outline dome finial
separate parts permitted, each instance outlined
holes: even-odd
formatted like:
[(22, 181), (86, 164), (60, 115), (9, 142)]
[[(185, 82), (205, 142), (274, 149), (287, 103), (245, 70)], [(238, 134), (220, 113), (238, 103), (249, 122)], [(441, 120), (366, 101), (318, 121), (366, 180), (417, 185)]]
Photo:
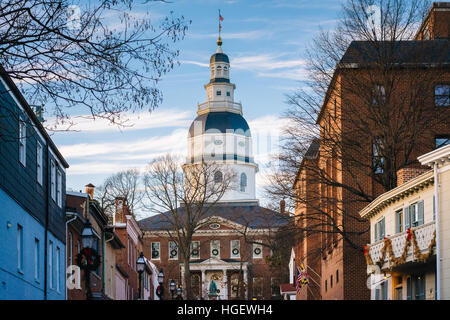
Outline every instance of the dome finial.
[(222, 40), (220, 36), (219, 36), (217, 40), (217, 44), (220, 48), (222, 44)]

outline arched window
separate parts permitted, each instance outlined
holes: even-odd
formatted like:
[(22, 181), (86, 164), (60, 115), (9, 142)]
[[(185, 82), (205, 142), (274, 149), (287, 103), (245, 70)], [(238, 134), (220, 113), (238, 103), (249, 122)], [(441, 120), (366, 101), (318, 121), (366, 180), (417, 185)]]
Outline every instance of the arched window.
[(222, 74), (222, 68), (223, 67), (219, 66), (216, 68), (217, 72), (217, 76), (221, 76)]
[(221, 171), (216, 171), (214, 175), (214, 182), (217, 183), (221, 183), (223, 179), (223, 176)]
[(246, 191), (247, 183), (247, 177), (245, 173), (242, 173), (240, 177), (240, 190), (241, 192), (245, 192)]

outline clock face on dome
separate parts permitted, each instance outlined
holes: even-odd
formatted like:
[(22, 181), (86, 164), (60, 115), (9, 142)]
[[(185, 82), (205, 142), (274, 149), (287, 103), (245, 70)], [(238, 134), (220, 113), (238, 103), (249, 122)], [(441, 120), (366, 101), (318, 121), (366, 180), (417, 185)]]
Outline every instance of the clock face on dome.
[(241, 147), (245, 147), (245, 142), (241, 141), (237, 144)]
[(217, 145), (222, 145), (223, 141), (219, 139), (218, 139), (214, 141), (214, 144)]

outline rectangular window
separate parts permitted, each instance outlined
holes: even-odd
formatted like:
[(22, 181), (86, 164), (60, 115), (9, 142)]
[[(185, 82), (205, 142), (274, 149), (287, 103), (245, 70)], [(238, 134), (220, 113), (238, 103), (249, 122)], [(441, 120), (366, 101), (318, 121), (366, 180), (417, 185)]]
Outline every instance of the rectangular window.
[(375, 107), (376, 106), (384, 105), (386, 101), (386, 96), (385, 87), (381, 85), (376, 85), (374, 89), (373, 88), (372, 99), (372, 103)]
[(39, 276), (40, 256), (40, 244), (38, 239), (36, 238), (35, 237), (34, 250), (34, 277), (37, 282), (39, 280)]
[(271, 278), (271, 295), (274, 296), (279, 296), (281, 295), (280, 290), (280, 282), (278, 278)]
[(59, 293), (60, 289), (60, 248), (56, 246), (55, 266), (56, 272), (56, 278), (55, 276), (56, 284), (56, 289)]
[(21, 165), (26, 166), (26, 124), (24, 120), (20, 119), (19, 120), (19, 161), (23, 164)]
[(20, 225), (18, 225), (17, 228), (17, 264), (18, 270), (19, 272), (23, 272), (23, 257), (24, 259), (23, 253), (24, 255), (23, 248), (23, 227)]
[(336, 270), (336, 283), (340, 282), (339, 281), (339, 270)]
[(253, 259), (261, 259), (263, 256), (262, 249), (262, 245), (260, 244), (255, 244), (254, 242), (253, 247)]
[(54, 161), (52, 159), (51, 164), (51, 195), (52, 199), (56, 201), (56, 166)]
[(331, 275), (330, 280), (330, 288), (333, 288), (333, 275)]
[(325, 290), (327, 293), (328, 285), (327, 280), (325, 280)]
[(435, 86), (434, 96), (435, 100), (435, 106), (438, 107), (449, 107), (450, 105), (450, 85), (448, 84), (439, 84)]
[(253, 297), (262, 297), (263, 293), (263, 278), (257, 277), (259, 278), (253, 278)]
[(62, 175), (60, 171), (58, 170), (57, 169), (57, 174), (56, 195), (57, 205), (60, 207), (62, 207)]
[(160, 260), (160, 242), (152, 242), (151, 245), (151, 259), (156, 260)]
[(403, 209), (399, 209), (401, 210), (396, 211), (395, 216), (396, 214), (396, 233), (399, 233), (403, 232)]
[(175, 241), (169, 241), (169, 259), (172, 260), (178, 260), (178, 247)]
[(50, 289), (53, 289), (53, 242), (51, 241), (49, 241), (49, 245), (48, 260), (48, 266), (49, 270), (48, 274), (49, 284)]
[(43, 150), (42, 146), (38, 141), (37, 144), (37, 153), (36, 151), (37, 157), (37, 180), (40, 185), (42, 185), (43, 181)]
[(410, 205), (409, 210), (411, 225), (412, 227), (416, 227), (424, 224), (424, 201), (421, 201)]
[(240, 240), (230, 240), (230, 258), (239, 259), (240, 257)]
[(217, 96), (221, 96), (221, 91), (217, 91), (216, 94)]
[(230, 92), (227, 92), (227, 96), (229, 97), (230, 96)]
[(211, 257), (218, 258), (220, 258), (220, 240), (211, 240), (210, 245), (210, 253)]
[(378, 241), (383, 240), (385, 236), (385, 220), (384, 216), (381, 220), (375, 223), (375, 242)]
[(382, 140), (378, 139), (374, 142), (373, 143), (372, 148), (373, 156), (372, 160), (373, 164), (372, 164), (375, 174), (380, 174), (384, 173), (384, 163), (385, 161), (383, 156), (382, 155)]
[(191, 244), (191, 258), (194, 259), (199, 259), (200, 257), (200, 241), (192, 241)]
[(435, 138), (435, 149), (437, 149), (446, 146), (450, 144), (450, 136), (439, 136)]

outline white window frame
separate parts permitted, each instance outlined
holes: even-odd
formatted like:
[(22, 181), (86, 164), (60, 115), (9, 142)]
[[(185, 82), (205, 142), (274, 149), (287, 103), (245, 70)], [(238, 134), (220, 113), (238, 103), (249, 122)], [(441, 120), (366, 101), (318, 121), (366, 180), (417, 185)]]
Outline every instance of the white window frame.
[[(160, 242), (151, 242), (151, 260), (161, 260), (161, 246)], [(158, 256), (157, 258), (153, 258), (153, 253), (154, 249), (153, 245), (155, 244), (159, 245), (157, 246), (158, 248), (157, 247)]]
[[(220, 240), (216, 240), (211, 240), (210, 243), (210, 257), (212, 257), (220, 259)], [(218, 254), (216, 255), (213, 254), (213, 250), (218, 250)]]
[[(261, 244), (259, 244), (253, 243), (252, 250), (252, 258), (255, 259), (262, 259), (263, 257), (263, 249)], [(255, 251), (258, 247), (261, 251), (260, 254), (256, 254)]]
[(61, 209), (62, 205), (62, 172), (61, 174), (60, 170), (56, 170), (56, 202), (57, 204)]
[[(200, 259), (200, 241), (192, 241), (191, 244), (191, 259)], [(192, 252), (194, 249), (198, 250), (198, 255), (196, 256), (194, 256), (193, 257)], [(195, 246), (194, 246), (194, 243), (199, 245)]]
[(39, 281), (40, 273), (39, 275), (40, 257), (40, 243), (39, 239), (35, 238), (34, 249), (34, 275), (35, 281)]
[(51, 181), (51, 196), (54, 201), (56, 201), (56, 164), (54, 160), (51, 160)]
[[(232, 240), (230, 240), (230, 258), (239, 259), (240, 257), (240, 240), (236, 239)], [(239, 251), (238, 254), (234, 254), (233, 251), (236, 247)], [(236, 245), (233, 245), (233, 243), (237, 243), (237, 247)]]
[(37, 145), (36, 153), (37, 157), (37, 179), (38, 183), (42, 186), (43, 182), (43, 165), (42, 167), (43, 161), (43, 148), (40, 142), (38, 140)]
[(23, 225), (22, 227), (19, 223), (17, 226), (17, 267), (19, 272), (22, 273), (23, 273), (24, 261), (24, 254), (23, 249), (24, 251), (23, 244), (24, 246), (23, 239)]
[(59, 292), (60, 292), (60, 249), (57, 245), (55, 255), (55, 264), (56, 278), (55, 276), (56, 284), (56, 291)]
[(49, 281), (49, 288), (52, 289), (53, 289), (53, 242), (51, 241), (49, 241), (48, 263), (49, 271), (48, 275)]
[(19, 120), (19, 161), (25, 168), (26, 164), (26, 124), (24, 120), (20, 119)]
[[(178, 260), (178, 247), (175, 241), (169, 241), (169, 248), (168, 246), (169, 252), (169, 260)], [(172, 250), (176, 250), (176, 256), (175, 254), (172, 258)]]

